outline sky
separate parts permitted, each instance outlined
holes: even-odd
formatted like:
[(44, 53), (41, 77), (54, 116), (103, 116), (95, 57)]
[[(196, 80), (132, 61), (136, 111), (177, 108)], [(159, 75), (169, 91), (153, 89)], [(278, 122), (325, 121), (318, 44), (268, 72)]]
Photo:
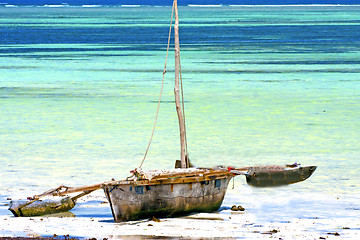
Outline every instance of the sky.
[[(55, 4), (59, 4), (66, 3), (72, 5), (132, 5), (171, 5), (173, 0), (0, 0), (0, 3), (3, 3), (17, 5), (36, 5)], [(293, 4), (360, 4), (360, 0), (178, 0), (178, 5), (199, 4), (205, 5), (208, 4), (222, 4), (227, 5), (232, 4), (255, 5), (259, 4), (270, 5)]]

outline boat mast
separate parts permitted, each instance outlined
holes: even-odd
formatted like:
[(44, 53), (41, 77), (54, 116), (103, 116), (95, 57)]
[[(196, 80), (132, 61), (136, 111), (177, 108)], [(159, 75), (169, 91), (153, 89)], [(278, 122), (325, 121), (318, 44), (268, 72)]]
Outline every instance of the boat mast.
[(179, 33), (179, 20), (178, 15), (177, 0), (174, 0), (175, 23), (174, 27), (175, 49), (175, 85), (174, 89), (175, 97), (176, 109), (178, 117), (179, 123), (180, 136), (181, 156), (181, 168), (187, 168), (187, 162), (185, 154), (185, 126), (183, 114), (182, 109), (180, 103), (179, 87), (180, 65), (180, 54)]

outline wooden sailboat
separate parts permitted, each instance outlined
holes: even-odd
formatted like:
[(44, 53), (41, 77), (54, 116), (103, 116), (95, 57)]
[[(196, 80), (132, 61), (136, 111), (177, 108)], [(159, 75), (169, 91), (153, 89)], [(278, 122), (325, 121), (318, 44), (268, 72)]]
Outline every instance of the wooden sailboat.
[(152, 171), (146, 172), (140, 169), (133, 170), (133, 178), (121, 181), (116, 181), (104, 183), (102, 187), (110, 204), (113, 215), (116, 222), (143, 218), (154, 217), (175, 216), (195, 212), (211, 212), (217, 210), (221, 205), (226, 192), (229, 181), (235, 175), (226, 168), (209, 169), (189, 168), (189, 163), (186, 152), (186, 138), (185, 121), (183, 113), (183, 109), (180, 102), (180, 91), (179, 87), (180, 65), (179, 26), (177, 0), (173, 1), (173, 8), (175, 15), (174, 35), (175, 41), (175, 88), (174, 88), (176, 108), (179, 122), (181, 155), (180, 168), (166, 171)]
[(169, 217), (187, 214), (193, 212), (211, 212), (217, 210), (221, 205), (226, 192), (229, 181), (234, 175), (225, 169), (182, 169), (175, 171), (164, 172), (150, 179), (146, 178), (142, 178), (132, 181), (122, 181), (105, 183), (102, 187), (109, 202), (115, 222), (146, 218), (157, 217)]

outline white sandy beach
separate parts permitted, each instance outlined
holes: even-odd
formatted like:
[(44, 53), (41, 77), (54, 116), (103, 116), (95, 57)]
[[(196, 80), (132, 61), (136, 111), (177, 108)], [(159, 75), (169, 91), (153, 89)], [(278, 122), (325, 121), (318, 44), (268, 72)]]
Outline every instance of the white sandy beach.
[(4, 216), (0, 216), (0, 236), (24, 236), (28, 237), (51, 236), (63, 236), (68, 235), (76, 237), (93, 238), (101, 239), (105, 238), (114, 239), (121, 239), (133, 236), (135, 238), (150, 238), (156, 236), (182, 238), (242, 238), (251, 239), (266, 238), (289, 239), (359, 239), (360, 235), (360, 221), (355, 219), (292, 219), (287, 222), (274, 222), (263, 225), (260, 225), (245, 213), (233, 213), (226, 217), (216, 217), (216, 214), (197, 214), (186, 217), (161, 219), (161, 223), (150, 220), (137, 221), (124, 223), (113, 223), (109, 218), (73, 218), (43, 217), (19, 218)]
[[(269, 215), (266, 210), (262, 210), (263, 206), (251, 203), (254, 199), (244, 197), (243, 206), (247, 209), (243, 212), (229, 210), (232, 202), (239, 196), (234, 194), (237, 190), (229, 189), (230, 195), (226, 197), (223, 205), (219, 212), (194, 214), (186, 217), (160, 219), (160, 223), (153, 220), (145, 220), (120, 223), (114, 223), (110, 209), (101, 191), (96, 192), (89, 196), (81, 199), (73, 211), (64, 217), (43, 217), (17, 218), (9, 215), (0, 215), (0, 237), (39, 237), (66, 236), (83, 238), (112, 239), (147, 239), (163, 237), (167, 238), (204, 239), (222, 239), (226, 238), (235, 239), (254, 239), (265, 238), (288, 239), (360, 239), (360, 219), (356, 215), (357, 209), (354, 215), (347, 217), (339, 216), (334, 210), (334, 216), (330, 218), (327, 212), (324, 217), (314, 211), (320, 217), (301, 217), (303, 213), (312, 209), (302, 209), (290, 202), (286, 203), (282, 200), (285, 209), (292, 205), (294, 209), (295, 216), (284, 214), (288, 219), (284, 221), (275, 216), (272, 222), (272, 216), (267, 216), (265, 222), (259, 215), (261, 211)], [(323, 201), (324, 212), (331, 211), (334, 206), (328, 203), (335, 200), (329, 199), (329, 202)], [(279, 194), (275, 198), (282, 198)]]

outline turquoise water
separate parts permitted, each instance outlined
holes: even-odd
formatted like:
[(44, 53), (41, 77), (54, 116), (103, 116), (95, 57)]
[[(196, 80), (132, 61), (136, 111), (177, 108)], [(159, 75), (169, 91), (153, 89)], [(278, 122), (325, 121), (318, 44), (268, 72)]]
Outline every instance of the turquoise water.
[[(180, 37), (189, 151), (192, 162), (198, 166), (244, 166), (264, 164), (283, 164), (297, 162), (303, 165), (317, 165), (318, 169), (310, 179), (305, 182), (286, 187), (273, 189), (251, 189), (239, 176), (236, 181), (236, 188), (224, 202), (230, 204), (233, 199), (241, 199), (243, 190), (251, 197), (244, 201), (251, 204), (252, 200), (272, 202), (275, 193), (282, 199), (290, 198), (284, 214), (291, 214), (289, 208), (306, 204), (310, 212), (314, 209), (321, 215), (321, 199), (342, 215), (359, 215), (360, 174), (360, 160), (360, 6), (226, 7), (214, 8), (180, 7)], [(0, 126), (0, 194), (1, 202), (14, 195), (32, 195), (60, 185), (78, 186), (127, 177), (131, 169), (139, 166), (150, 136), (159, 96), (171, 8), (163, 7), (40, 8), (34, 7), (4, 8), (0, 9)], [(173, 97), (173, 56), (171, 52), (157, 128), (151, 148), (143, 168), (147, 169), (172, 168), (179, 154), (178, 126)], [(298, 203), (294, 198), (309, 198), (313, 192), (320, 194), (315, 200)], [(332, 198), (340, 198), (342, 202), (331, 202)], [(261, 206), (259, 212), (267, 211)]]

